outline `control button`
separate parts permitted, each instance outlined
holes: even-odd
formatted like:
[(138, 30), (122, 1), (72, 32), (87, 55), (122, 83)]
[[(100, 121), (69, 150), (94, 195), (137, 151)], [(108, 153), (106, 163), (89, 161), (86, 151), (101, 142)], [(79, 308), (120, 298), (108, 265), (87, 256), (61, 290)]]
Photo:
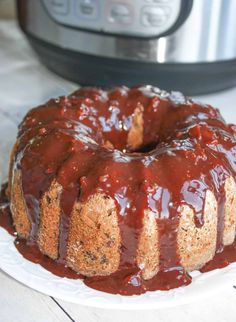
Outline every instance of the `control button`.
[(69, 1), (67, 0), (50, 0), (49, 3), (48, 3), (52, 12), (59, 15), (66, 15), (68, 13), (69, 9)]
[(79, 15), (84, 18), (92, 19), (96, 19), (98, 15), (98, 5), (99, 7), (98, 1), (94, 0), (80, 0), (79, 3)]
[(168, 7), (147, 6), (146, 6), (142, 8), (141, 15), (141, 22), (143, 26), (150, 27), (157, 27), (162, 25), (168, 20), (170, 13), (170, 8)]
[(111, 23), (124, 24), (128, 24), (132, 22), (132, 11), (130, 6), (126, 4), (119, 3), (115, 3), (110, 6), (109, 16), (108, 18)]

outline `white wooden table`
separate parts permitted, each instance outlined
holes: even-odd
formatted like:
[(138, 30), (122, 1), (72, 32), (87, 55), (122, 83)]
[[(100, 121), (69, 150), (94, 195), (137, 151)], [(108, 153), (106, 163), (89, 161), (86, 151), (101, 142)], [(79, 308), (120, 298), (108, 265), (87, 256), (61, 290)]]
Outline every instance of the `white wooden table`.
[[(36, 292), (17, 282), (0, 270), (0, 322), (44, 322), (55, 321), (102, 322), (130, 322), (134, 321), (185, 322), (209, 321), (216, 322), (231, 322), (236, 320), (236, 290), (233, 285), (236, 285), (236, 280), (232, 282), (232, 286), (224, 292), (206, 300), (173, 308), (150, 311), (138, 311), (134, 312), (94, 309), (65, 302)], [(40, 64), (21, 33), (13, 22), (2, 21), (0, 23), (0, 182), (6, 179), (6, 167), (8, 163), (10, 149), (15, 139), (18, 124), (22, 117), (29, 108), (44, 102), (49, 98), (71, 92), (75, 89), (76, 85), (66, 81), (49, 72)], [(205, 96), (202, 100), (220, 108), (223, 115), (228, 121), (236, 124), (236, 88), (221, 93)]]

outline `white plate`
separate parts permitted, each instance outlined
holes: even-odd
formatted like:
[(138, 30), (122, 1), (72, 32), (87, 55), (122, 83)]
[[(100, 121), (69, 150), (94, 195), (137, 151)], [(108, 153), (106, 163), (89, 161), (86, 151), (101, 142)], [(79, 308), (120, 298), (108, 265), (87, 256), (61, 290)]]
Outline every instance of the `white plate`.
[(229, 286), (232, 287), (236, 281), (236, 262), (222, 269), (218, 269), (210, 272), (201, 274), (200, 272), (196, 271), (192, 273), (193, 280), (190, 285), (169, 291), (162, 291), (148, 292), (142, 295), (136, 296), (128, 296), (114, 295), (94, 290), (88, 287), (80, 280), (74, 280), (66, 278), (62, 278), (54, 275), (39, 265), (26, 260), (17, 250), (14, 245), (14, 238), (5, 231), (4, 229), (0, 228), (0, 268), (12, 277), (31, 288), (48, 295), (67, 301), (83, 305), (102, 308), (126, 309), (152, 309), (175, 306), (195, 301), (201, 298), (213, 295), (217, 292), (222, 291)]

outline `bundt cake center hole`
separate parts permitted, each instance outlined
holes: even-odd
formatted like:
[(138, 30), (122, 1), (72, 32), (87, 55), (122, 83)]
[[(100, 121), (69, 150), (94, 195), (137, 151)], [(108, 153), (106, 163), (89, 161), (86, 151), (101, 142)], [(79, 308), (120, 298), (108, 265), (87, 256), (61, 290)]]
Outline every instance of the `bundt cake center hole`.
[(113, 150), (116, 149), (124, 153), (126, 153), (130, 155), (135, 154), (147, 154), (155, 150), (159, 142), (150, 142), (146, 144), (143, 144), (137, 147), (133, 146), (131, 146), (127, 147), (127, 145), (123, 146), (121, 144), (121, 146), (114, 144), (110, 141), (107, 140), (105, 144), (104, 143), (105, 148)]
[(130, 151), (130, 153), (139, 153), (144, 154), (148, 153), (152, 151), (156, 148), (157, 144), (156, 142), (151, 142), (153, 143), (149, 143), (138, 148), (134, 150)]

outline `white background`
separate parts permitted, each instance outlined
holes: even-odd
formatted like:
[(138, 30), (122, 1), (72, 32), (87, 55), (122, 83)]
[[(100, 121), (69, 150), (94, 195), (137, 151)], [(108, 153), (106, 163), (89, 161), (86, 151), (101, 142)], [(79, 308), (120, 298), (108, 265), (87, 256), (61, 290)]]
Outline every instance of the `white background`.
[[(10, 322), (14, 321), (25, 322), (41, 321), (45, 322), (53, 321), (104, 322), (160, 321), (193, 322), (202, 321), (226, 322), (236, 321), (236, 291), (233, 287), (236, 281), (232, 281), (232, 286), (220, 293), (216, 292), (215, 296), (198, 302), (173, 308), (153, 311), (139, 311), (135, 312), (94, 309), (72, 304), (43, 295), (20, 284), (0, 271), (0, 322)], [(49, 98), (69, 93), (74, 90), (77, 86), (58, 77), (47, 70), (40, 64), (21, 33), (13, 22), (1, 20), (0, 25), (0, 183), (6, 179), (6, 172), (2, 171), (8, 162), (10, 149), (15, 139), (18, 124), (27, 110), (44, 102)], [(204, 102), (209, 103), (219, 108), (227, 121), (231, 123), (236, 123), (236, 88), (216, 94), (199, 98)]]

